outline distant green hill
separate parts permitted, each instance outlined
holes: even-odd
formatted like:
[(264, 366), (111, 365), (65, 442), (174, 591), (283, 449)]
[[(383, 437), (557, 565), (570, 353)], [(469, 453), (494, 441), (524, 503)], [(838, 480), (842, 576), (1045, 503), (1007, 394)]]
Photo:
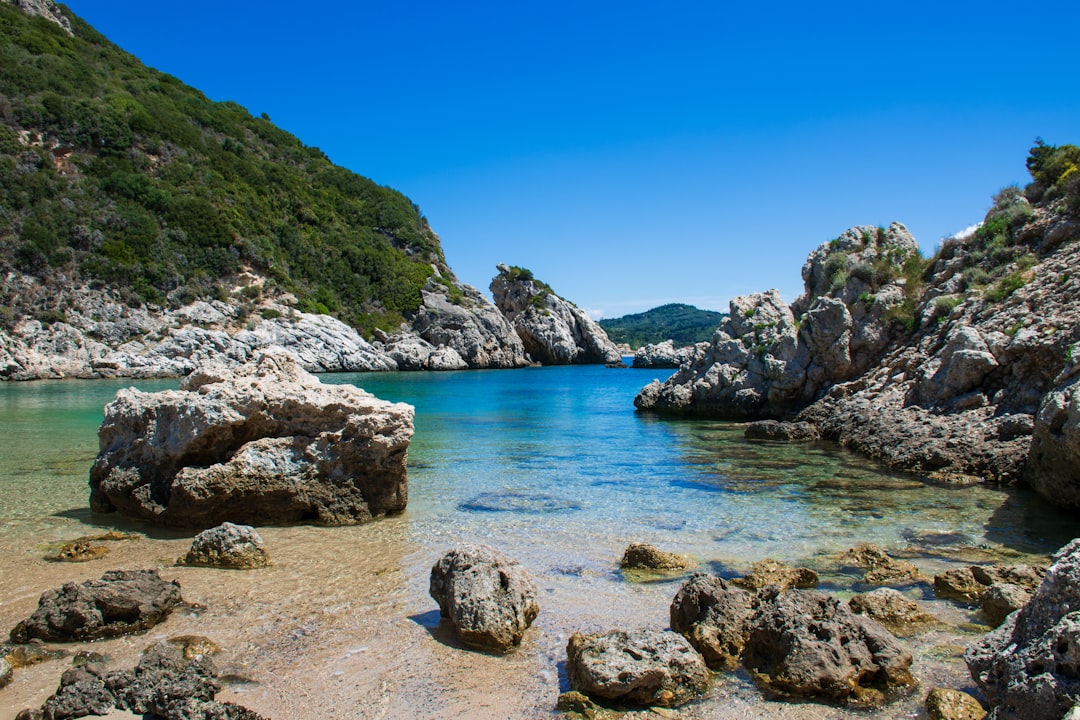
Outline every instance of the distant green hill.
[[(332, 313), (367, 333), (375, 327), (393, 328), (421, 304), (421, 289), (437, 267), (447, 274), (440, 243), (416, 205), (399, 193), (331, 163), (323, 153), (233, 102), (215, 102), (173, 77), (146, 67), (64, 8), (72, 24), (73, 38), (56, 24), (0, 2), (0, 279), (11, 267), (50, 282), (88, 281), (118, 287), (134, 303), (177, 304), (222, 293), (216, 281), (248, 267), (270, 279), (271, 288), (295, 293), (303, 310)], [(23, 312), (16, 294), (0, 292), (0, 303), (11, 313)]]
[(713, 311), (702, 310), (687, 304), (668, 304), (641, 313), (628, 315), (618, 318), (600, 320), (599, 324), (614, 342), (628, 344), (635, 349), (644, 345), (657, 343), (670, 339), (678, 346), (709, 340), (727, 314)]

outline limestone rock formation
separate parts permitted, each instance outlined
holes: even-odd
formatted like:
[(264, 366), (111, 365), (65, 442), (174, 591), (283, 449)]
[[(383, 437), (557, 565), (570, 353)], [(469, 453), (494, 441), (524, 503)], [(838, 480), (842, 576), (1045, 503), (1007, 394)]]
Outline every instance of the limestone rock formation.
[(1022, 609), (1009, 615), (1001, 626), (967, 648), (965, 658), (972, 677), (983, 691), (991, 707), (989, 718), (993, 720), (1058, 720), (1080, 701), (1080, 538), (1068, 544), (1054, 556), (1052, 565), (1031, 599)]
[(499, 273), (493, 280), (490, 287), (496, 305), (521, 339), (527, 352), (534, 361), (547, 365), (602, 363), (621, 363), (621, 356), (617, 348), (602, 329), (579, 308), (555, 294), (549, 286), (534, 279), (530, 271), (501, 264), (497, 266)]
[[(422, 293), (423, 303), (412, 323), (412, 329), (425, 341), (437, 347), (443, 347), (453, 350), (473, 369), (513, 368), (527, 366), (529, 362), (524, 345), (511, 325), (496, 306), (492, 305), (476, 288), (449, 280), (449, 286), (432, 283)], [(448, 287), (452, 287), (457, 291), (452, 295)]]
[(446, 345), (436, 346), (415, 335), (402, 333), (390, 336), (383, 342), (383, 351), (395, 362), (398, 370), (427, 370), (438, 371), (467, 369), (469, 365), (456, 350)]
[(637, 368), (677, 368), (693, 359), (698, 353), (703, 351), (708, 347), (708, 343), (700, 343), (676, 348), (672, 340), (666, 340), (660, 343), (642, 346), (635, 351), (632, 367)]
[(749, 423), (743, 435), (749, 440), (764, 440), (782, 442), (803, 442), (820, 439), (820, 433), (815, 426), (807, 422), (791, 422), (772, 420), (762, 420)]
[(1057, 378), (1056, 387), (1043, 398), (1037, 410), (1032, 430), (1032, 438), (1025, 476), (1030, 485), (1044, 496), (1058, 500), (1072, 507), (1080, 507), (1080, 376), (1075, 375), (1080, 368), (1078, 356)]
[(281, 351), (257, 353), (254, 362), (242, 366), (208, 365), (186, 377), (179, 390), (147, 393), (132, 389), (121, 390), (108, 406), (99, 432), (100, 452), (90, 474), (91, 508), (98, 512), (119, 511), (130, 516), (174, 526), (205, 528), (229, 521), (253, 524), (308, 522), (331, 525), (356, 523), (403, 511), (407, 501), (406, 453), (413, 430), (413, 409), (409, 405), (388, 403), (350, 385), (324, 385), (301, 368), (290, 354)]
[(708, 666), (715, 670), (732, 670), (737, 666), (749, 632), (749, 621), (753, 613), (754, 596), (728, 583), (721, 578), (697, 572), (678, 591), (670, 607), (670, 622), (672, 630), (681, 633), (703, 656)]
[(644, 629), (631, 632), (615, 630), (606, 633), (590, 634), (574, 633), (567, 645), (567, 671), (572, 689), (592, 697), (641, 706), (675, 707), (685, 704), (704, 691), (708, 684), (708, 671), (702, 657), (683, 636), (675, 632)]
[(897, 690), (915, 685), (910, 670), (912, 657), (885, 628), (872, 619), (853, 613), (838, 600), (813, 590), (791, 590), (763, 598), (750, 623), (750, 633), (743, 656), (743, 662), (764, 686), (780, 695), (803, 698), (817, 698), (863, 705), (879, 705)]
[(57, 589), (47, 591), (41, 595), (37, 609), (30, 618), (20, 622), (11, 632), (12, 642), (24, 643), (32, 639), (63, 642), (82, 641), (116, 636), (145, 630), (163, 621), (182, 599), (178, 583), (163, 581), (156, 570), (108, 571), (98, 580), (89, 580), (80, 584), (68, 583)]
[(523, 566), (515, 560), (492, 548), (481, 545), (466, 544), (449, 552), (434, 565), (431, 572), (429, 592), (439, 605), (441, 615), (451, 621), (459, 637), (465, 644), (485, 650), (503, 653), (510, 651), (521, 642), (522, 637), (539, 612), (535, 585)]
[(267, 566), (270, 562), (262, 538), (253, 527), (246, 525), (236, 525), (230, 522), (225, 522), (218, 526), (207, 529), (196, 536), (189, 551), (181, 560), (184, 565), (241, 569), (249, 569)]

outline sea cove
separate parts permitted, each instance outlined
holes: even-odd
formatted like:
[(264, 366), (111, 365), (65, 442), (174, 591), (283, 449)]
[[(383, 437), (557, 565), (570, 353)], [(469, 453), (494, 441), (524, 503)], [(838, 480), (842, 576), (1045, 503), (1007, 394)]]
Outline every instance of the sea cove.
[[(669, 372), (582, 366), (480, 372), (345, 374), (323, 376), (322, 381), (354, 383), (385, 399), (416, 406), (416, 434), (409, 452), (410, 503), (404, 514), (369, 525), (335, 528), (303, 526), (261, 528), (273, 566), (247, 573), (174, 566), (190, 545), (192, 532), (166, 531), (112, 515), (92, 515), (87, 508), (87, 472), (97, 451), (96, 430), (102, 407), (126, 381), (64, 381), (0, 386), (0, 623), (6, 631), (33, 610), (41, 591), (117, 568), (160, 567), (165, 578), (179, 580), (190, 606), (147, 634), (92, 644), (114, 664), (129, 664), (152, 639), (192, 634), (208, 636), (224, 649), (217, 662), (229, 680), (222, 695), (269, 717), (555, 717), (555, 699), (567, 686), (564, 669), (566, 639), (576, 631), (668, 626), (668, 606), (684, 575), (624, 575), (617, 564), (627, 544), (641, 540), (693, 558), (700, 569), (731, 577), (765, 556), (818, 569), (824, 589), (843, 597), (862, 589), (859, 570), (838, 568), (834, 555), (865, 541), (915, 562), (928, 580), (945, 569), (981, 562), (1039, 562), (1070, 539), (1069, 518), (1026, 491), (930, 484), (917, 476), (884, 472), (874, 464), (830, 444), (780, 445), (745, 441), (742, 424), (703, 420), (662, 420), (632, 411), (631, 400), (640, 387)], [(540, 588), (540, 614), (517, 651), (504, 658), (464, 650), (447, 630), (426, 590), (430, 566), (447, 548), (462, 542), (485, 542), (521, 560)], [(936, 598), (926, 581), (899, 588), (944, 622), (939, 629), (908, 639), (921, 689), (875, 716), (919, 716), (925, 691), (934, 685), (970, 688), (961, 648), (986, 630), (975, 610)], [(719, 675), (707, 697), (679, 711), (682, 717), (845, 717), (856, 713), (816, 704), (781, 705), (764, 700), (745, 675)], [(21, 669), (5, 692), (4, 720), (24, 707), (40, 705), (55, 688), (62, 661)], [(107, 542), (107, 556), (84, 564), (48, 562), (50, 545), (110, 530), (132, 533), (133, 539)], [(145, 391), (176, 386), (175, 380), (135, 382)]]

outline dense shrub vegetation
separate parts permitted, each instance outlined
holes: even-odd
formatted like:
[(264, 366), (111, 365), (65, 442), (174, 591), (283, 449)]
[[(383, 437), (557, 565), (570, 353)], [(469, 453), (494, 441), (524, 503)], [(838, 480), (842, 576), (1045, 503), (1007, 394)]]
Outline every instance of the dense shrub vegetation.
[(613, 342), (629, 344), (634, 350), (644, 345), (658, 343), (669, 339), (678, 347), (711, 340), (713, 334), (725, 317), (725, 313), (703, 310), (684, 304), (668, 304), (644, 312), (616, 318), (599, 320), (599, 324)]
[(6, 4), (0, 4), (0, 265), (47, 277), (61, 273), (122, 288), (141, 300), (161, 304), (221, 294), (216, 281), (247, 267), (268, 277), (276, 288), (295, 293), (303, 310), (333, 313), (366, 332), (376, 326), (393, 327), (421, 304), (420, 290), (436, 265), (445, 267), (438, 240), (417, 207), (401, 194), (332, 164), (321, 152), (232, 102), (214, 102), (172, 77), (146, 67), (71, 14), (74, 38), (46, 19), (28, 16)]

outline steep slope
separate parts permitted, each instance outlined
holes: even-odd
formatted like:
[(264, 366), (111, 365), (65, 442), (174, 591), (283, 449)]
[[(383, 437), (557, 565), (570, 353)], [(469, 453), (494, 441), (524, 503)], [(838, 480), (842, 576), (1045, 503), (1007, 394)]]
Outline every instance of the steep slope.
[(1023, 191), (1008, 187), (999, 194), (980, 229), (969, 238), (948, 240), (934, 258), (924, 262), (901, 225), (886, 229), (854, 228), (812, 252), (803, 269), (805, 292), (789, 309), (774, 292), (733, 299), (731, 316), (712, 343), (667, 383), (645, 387), (634, 402), (641, 408), (674, 413), (693, 412), (734, 418), (795, 418), (815, 423), (824, 435), (894, 467), (951, 477), (1007, 482), (1025, 478), (1052, 500), (1080, 507), (1080, 391), (1076, 361), (1080, 335), (1080, 147), (1037, 142), (1027, 162), (1034, 181)]
[[(393, 328), (422, 305), (421, 290), (437, 268), (450, 279), (438, 240), (415, 205), (399, 193), (332, 164), (318, 149), (307, 147), (264, 117), (254, 117), (233, 102), (214, 102), (174, 78), (144, 66), (69, 13), (71, 34), (57, 23), (0, 2), (0, 207), (0, 262), (5, 272), (15, 271), (51, 282), (87, 281), (118, 289), (130, 304), (180, 305), (196, 298), (221, 297), (218, 280), (248, 269), (268, 279), (262, 289), (294, 293), (303, 312), (330, 312), (365, 333), (376, 327)], [(63, 308), (23, 307), (16, 302), (7, 311), (22, 313)]]
[(597, 322), (614, 343), (627, 343), (633, 349), (670, 340), (677, 346), (685, 346), (710, 340), (714, 332), (727, 314), (700, 309), (690, 305), (674, 303), (664, 305), (639, 313), (626, 315), (618, 318), (602, 319)]
[(322, 153), (234, 103), (216, 103), (176, 79), (146, 67), (50, 0), (0, 0), (0, 379), (179, 375), (211, 357), (242, 363), (257, 347), (286, 346), (310, 371), (515, 367), (528, 364), (520, 339), (491, 303), (456, 279), (444, 259), (439, 240), (417, 207), (401, 194), (331, 163)]

